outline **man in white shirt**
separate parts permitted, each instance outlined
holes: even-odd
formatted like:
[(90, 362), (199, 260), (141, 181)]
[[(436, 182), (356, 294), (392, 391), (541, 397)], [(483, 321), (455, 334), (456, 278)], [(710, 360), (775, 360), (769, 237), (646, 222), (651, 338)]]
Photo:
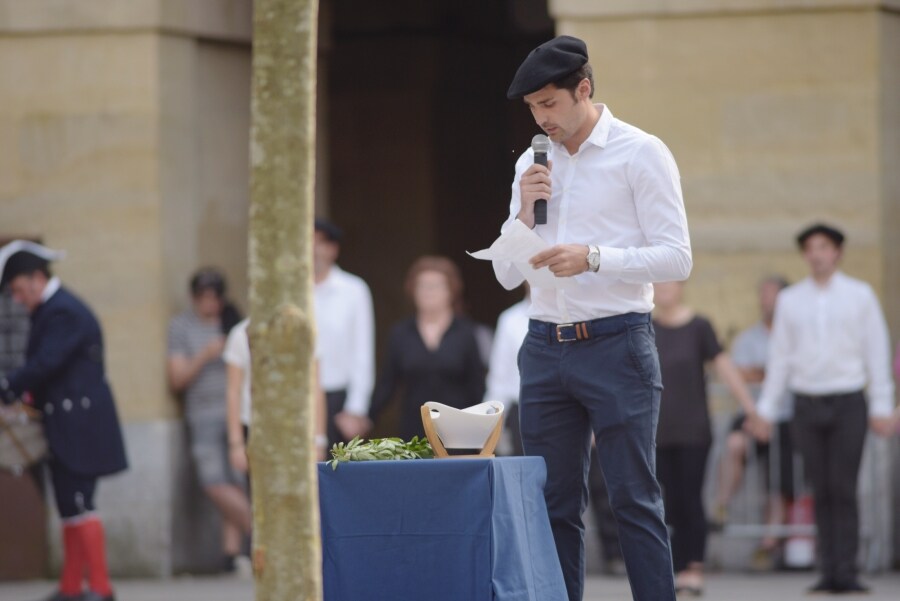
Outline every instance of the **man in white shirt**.
[(810, 589), (810, 593), (851, 593), (868, 591), (857, 581), (858, 509), (856, 496), (858, 475), (868, 421), (874, 432), (888, 436), (894, 423), (894, 385), (891, 375), (888, 331), (877, 297), (869, 285), (838, 271), (844, 240), (843, 233), (832, 227), (818, 223), (801, 232), (796, 240), (810, 269), (811, 276), (784, 290), (778, 295), (764, 383), (757, 411), (764, 421), (756, 424), (757, 432), (767, 438), (786, 390), (795, 393), (794, 442), (801, 454), (813, 489), (818, 546), (822, 579)]
[[(670, 547), (655, 469), (654, 443), (659, 412), (661, 379), (650, 314), (653, 307), (653, 282), (687, 279), (693, 262), (677, 166), (666, 146), (657, 138), (615, 118), (607, 106), (592, 103), (593, 79), (584, 41), (562, 35), (534, 49), (518, 69), (507, 96), (522, 99), (552, 143), (549, 166), (535, 165), (532, 150), (526, 151), (516, 164), (509, 218), (501, 228), (504, 232), (518, 220), (552, 246), (530, 259), (534, 268), (548, 267), (554, 275), (575, 280), (571, 290), (533, 287), (529, 329), (519, 357), (521, 379), (520, 418), (525, 453), (544, 457), (547, 467), (546, 501), (570, 601), (582, 600), (584, 573), (583, 512), (587, 502), (587, 480), (592, 431), (595, 435), (601, 466), (606, 478), (612, 507), (618, 519), (621, 545), (634, 598), (643, 601), (673, 601), (675, 596)], [(512, 262), (494, 261), (495, 276), (509, 290), (522, 283), (524, 275)], [(547, 200), (547, 223), (536, 225), (534, 207), (537, 199)]]
[(519, 426), (519, 416), (518, 403), (520, 388), (520, 381), (518, 367), (518, 353), (528, 329), (528, 311), (530, 303), (528, 296), (526, 283), (526, 297), (503, 311), (498, 318), (490, 358), (485, 401), (499, 401), (504, 402), (506, 417), (504, 433), (509, 433), (510, 453), (518, 456), (523, 455), (523, 451)]
[(337, 226), (323, 219), (316, 219), (313, 250), (315, 278), (314, 301), (317, 332), (317, 349), (320, 360), (321, 385), (325, 392), (328, 409), (328, 449), (335, 443), (366, 434), (371, 425), (368, 415), (374, 381), (374, 321), (371, 295), (368, 287), (362, 279), (341, 269), (336, 263), (339, 254), (342, 232)]

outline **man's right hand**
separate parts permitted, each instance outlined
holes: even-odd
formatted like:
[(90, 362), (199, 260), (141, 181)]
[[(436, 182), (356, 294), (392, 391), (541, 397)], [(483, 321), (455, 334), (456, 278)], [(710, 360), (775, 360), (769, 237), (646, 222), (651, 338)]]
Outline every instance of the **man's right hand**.
[(216, 360), (221, 357), (225, 346), (226, 340), (224, 336), (218, 336), (209, 342), (203, 350), (203, 356), (206, 363)]
[(760, 442), (767, 443), (771, 439), (772, 429), (772, 424), (764, 418), (755, 413), (751, 415), (748, 415), (744, 423), (744, 429), (756, 439)]
[(550, 173), (552, 169), (552, 161), (546, 166), (534, 164), (524, 173), (519, 182), (521, 208), (516, 218), (530, 228), (534, 228), (534, 205), (537, 200), (550, 200), (552, 191)]

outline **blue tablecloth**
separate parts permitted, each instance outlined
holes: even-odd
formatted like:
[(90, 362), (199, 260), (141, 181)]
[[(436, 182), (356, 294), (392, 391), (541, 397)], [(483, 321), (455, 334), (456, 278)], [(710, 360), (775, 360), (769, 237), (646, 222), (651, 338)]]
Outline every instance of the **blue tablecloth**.
[(347, 463), (334, 470), (322, 463), (319, 468), (325, 601), (565, 601), (567, 597), (542, 492), (547, 472), (542, 458), (518, 457), (514, 458), (417, 460)]

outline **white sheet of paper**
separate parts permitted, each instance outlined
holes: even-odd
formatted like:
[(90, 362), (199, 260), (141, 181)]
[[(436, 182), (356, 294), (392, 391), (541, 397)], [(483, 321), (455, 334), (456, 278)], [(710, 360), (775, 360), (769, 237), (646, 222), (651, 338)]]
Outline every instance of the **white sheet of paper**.
[(484, 260), (499, 260), (512, 261), (530, 284), (535, 287), (545, 288), (570, 289), (576, 284), (573, 278), (563, 277), (557, 277), (546, 267), (537, 270), (532, 267), (528, 261), (531, 257), (551, 246), (521, 222), (517, 220), (488, 248), (468, 254), (474, 258)]

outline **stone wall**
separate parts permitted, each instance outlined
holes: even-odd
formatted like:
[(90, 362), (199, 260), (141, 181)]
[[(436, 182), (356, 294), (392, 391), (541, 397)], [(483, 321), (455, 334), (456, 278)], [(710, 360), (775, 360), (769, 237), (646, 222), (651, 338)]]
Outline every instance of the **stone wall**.
[(2, 237), (30, 236), (69, 253), (56, 269), (62, 280), (84, 298), (100, 316), (106, 339), (107, 370), (125, 426), (131, 470), (101, 482), (97, 502), (107, 522), (111, 568), (115, 574), (166, 575), (176, 571), (214, 569), (219, 559), (216, 514), (194, 484), (178, 405), (168, 393), (165, 382), (166, 326), (171, 315), (188, 307), (187, 280), (199, 265), (218, 265), (226, 271), (236, 303), (246, 307), (246, 225), (247, 221), (251, 4), (248, 0), (215, 0), (201, 3), (166, 0), (137, 0), (125, 3), (105, 0), (22, 2), (2, 0), (0, 4), (0, 196)]

